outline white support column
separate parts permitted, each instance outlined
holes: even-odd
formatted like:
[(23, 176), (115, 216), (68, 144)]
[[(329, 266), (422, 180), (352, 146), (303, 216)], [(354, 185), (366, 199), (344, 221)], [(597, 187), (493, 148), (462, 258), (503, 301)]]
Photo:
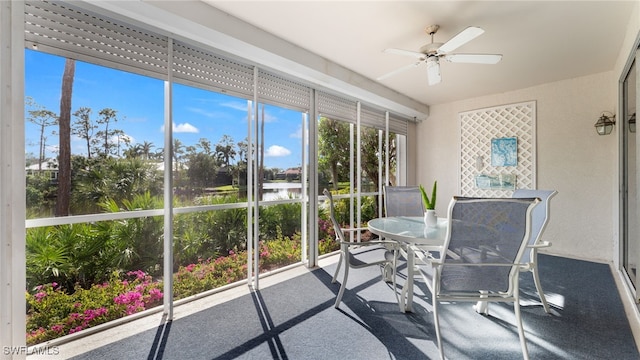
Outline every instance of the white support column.
[[(247, 199), (247, 281), (250, 287), (252, 283), (253, 273), (253, 209), (252, 205), (253, 191), (253, 148), (254, 150), (253, 143), (252, 128), (253, 120), (257, 111), (257, 105), (255, 105), (256, 110), (254, 112), (254, 106), (255, 102), (250, 100), (251, 101), (247, 101), (247, 152), (246, 156), (247, 160), (247, 173), (246, 177)], [(258, 96), (254, 96), (255, 99)]]
[(307, 243), (312, 243), (307, 241), (309, 224), (311, 224), (308, 219), (308, 206), (309, 202), (307, 186), (308, 174), (308, 158), (307, 154), (308, 144), (308, 134), (307, 130), (308, 118), (309, 113), (302, 113), (301, 122), (302, 135), (301, 150), (302, 157), (301, 166), (301, 225), (300, 223), (301, 229), (301, 261), (305, 264), (308, 260), (308, 250)]
[(164, 98), (164, 162), (164, 246), (164, 280), (163, 284), (164, 296), (163, 305), (166, 320), (173, 320), (173, 142), (172, 99), (172, 76), (173, 52), (173, 40), (169, 38), (168, 49), (169, 64), (168, 68), (167, 81), (165, 81)]
[[(349, 139), (350, 142), (349, 147), (350, 154), (349, 157), (349, 177), (350, 181), (349, 202), (349, 208), (352, 209), (354, 208), (354, 199), (356, 186), (355, 184), (354, 173), (356, 166), (355, 162), (354, 164), (355, 148), (356, 144), (354, 140), (354, 130), (355, 124), (349, 123), (349, 132), (350, 130)], [(351, 228), (356, 227), (354, 218), (355, 218), (354, 212), (351, 209), (349, 212), (349, 222)], [(354, 232), (350, 230), (349, 235), (349, 241), (354, 241)]]
[(260, 173), (259, 163), (260, 155), (260, 146), (262, 146), (260, 136), (260, 123), (263, 119), (264, 115), (264, 109), (261, 115), (259, 112), (260, 103), (259, 105), (258, 86), (259, 71), (257, 67), (254, 68), (254, 108), (255, 134), (254, 132), (256, 146), (254, 152), (254, 160), (253, 164), (254, 170), (254, 175), (251, 183), (254, 189), (253, 210), (253, 258), (254, 276), (252, 285), (254, 290), (259, 290), (259, 263), (260, 249), (259, 214), (259, 206), (261, 190), (260, 187), (261, 179), (259, 179)]
[[(308, 233), (308, 241), (309, 245), (308, 252), (308, 267), (317, 267), (319, 250), (318, 247), (318, 196), (319, 192), (318, 185), (318, 121), (319, 115), (317, 109), (317, 101), (318, 97), (317, 93), (314, 89), (312, 92), (312, 100), (310, 112), (311, 115), (308, 124), (307, 133), (305, 138), (308, 143), (309, 151), (309, 160), (308, 164), (309, 170), (309, 189), (308, 194), (309, 218), (308, 225), (309, 229)], [(307, 240), (303, 236), (303, 241)]]
[(384, 170), (385, 174), (384, 179), (384, 185), (390, 185), (390, 153), (389, 155), (390, 147), (390, 143), (389, 120), (389, 113), (387, 110), (385, 113), (385, 140), (384, 144), (385, 148)]
[(379, 212), (378, 216), (382, 217), (383, 199), (383, 187), (384, 175), (383, 173), (385, 168), (383, 160), (384, 160), (383, 155), (382, 157), (383, 151), (383, 142), (385, 134), (384, 130), (379, 130), (378, 133), (378, 187), (376, 190), (378, 194), (377, 198), (378, 200), (378, 212)]
[[(361, 103), (357, 101), (356, 106), (357, 111), (356, 116), (356, 150), (357, 148), (356, 157), (356, 182), (357, 186), (356, 217), (356, 223), (354, 227), (361, 227), (361, 210), (362, 202), (361, 204), (362, 188), (362, 164), (361, 155), (362, 151), (361, 136)], [(360, 242), (361, 240), (361, 233), (357, 231), (357, 241)]]
[(24, 96), (24, 3), (19, 1), (0, 1), (0, 348), (0, 359), (26, 359), (26, 310), (25, 293), (26, 283), (25, 228), (26, 209), (25, 199)]

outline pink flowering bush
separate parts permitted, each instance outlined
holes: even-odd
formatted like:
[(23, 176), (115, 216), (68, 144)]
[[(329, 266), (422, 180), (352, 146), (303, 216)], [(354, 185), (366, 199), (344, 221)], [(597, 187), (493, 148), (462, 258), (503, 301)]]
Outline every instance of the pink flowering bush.
[(270, 270), (275, 268), (282, 267), (297, 262), (301, 261), (301, 243), (300, 234), (298, 233), (291, 238), (287, 237), (282, 237), (278, 240), (264, 241), (260, 241), (260, 268), (263, 270)]
[(319, 254), (322, 255), (330, 253), (334, 251), (339, 250), (340, 246), (338, 242), (335, 239), (335, 231), (332, 224), (330, 220), (319, 218), (318, 220), (319, 236)]
[(141, 271), (128, 272), (124, 278), (113, 274), (109, 282), (102, 284), (95, 284), (89, 289), (78, 288), (71, 294), (67, 293), (55, 283), (37, 286), (33, 291), (26, 293), (27, 309), (27, 344), (31, 345), (69, 334), (159, 305), (163, 302), (162, 283), (152, 281), (151, 277)]
[(247, 275), (247, 256), (245, 251), (238, 253), (230, 251), (228, 256), (219, 257), (214, 260), (210, 259), (185, 266), (181, 266), (174, 275), (174, 298), (179, 299), (245, 279)]

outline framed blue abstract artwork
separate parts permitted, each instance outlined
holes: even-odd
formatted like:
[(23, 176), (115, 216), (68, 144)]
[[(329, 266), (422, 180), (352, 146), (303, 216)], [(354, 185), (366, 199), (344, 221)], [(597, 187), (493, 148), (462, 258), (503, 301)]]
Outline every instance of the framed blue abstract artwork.
[(491, 162), (492, 166), (517, 166), (517, 137), (510, 137), (508, 138), (495, 138), (491, 140)]

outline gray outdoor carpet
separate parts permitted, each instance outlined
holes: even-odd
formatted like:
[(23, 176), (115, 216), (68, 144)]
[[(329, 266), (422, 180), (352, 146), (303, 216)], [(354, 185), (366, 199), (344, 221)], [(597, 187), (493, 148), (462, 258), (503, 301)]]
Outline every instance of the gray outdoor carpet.
[[(365, 360), (388, 359), (438, 359), (430, 300), (423, 284), (418, 281), (413, 313), (401, 313), (389, 285), (382, 283), (379, 268), (351, 270), (347, 290), (339, 310), (332, 307), (339, 285), (329, 283), (335, 267), (331, 266), (292, 279), (172, 322), (153, 330), (93, 350), (73, 359), (360, 359)], [(553, 308), (553, 315), (545, 314), (536, 296), (531, 274), (522, 273), (523, 305), (523, 320), (531, 359), (636, 359), (640, 358), (608, 265), (551, 256), (541, 255), (539, 259), (544, 289)], [(469, 303), (443, 304), (440, 318), (445, 353), (448, 359), (522, 359), (512, 304), (491, 304), (489, 317), (476, 314)]]

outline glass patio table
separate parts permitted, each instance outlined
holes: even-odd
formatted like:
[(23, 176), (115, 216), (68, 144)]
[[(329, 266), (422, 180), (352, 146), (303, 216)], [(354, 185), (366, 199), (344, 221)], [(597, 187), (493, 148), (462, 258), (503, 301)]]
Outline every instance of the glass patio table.
[(407, 279), (403, 285), (399, 302), (401, 312), (412, 311), (415, 258), (415, 251), (416, 247), (434, 251), (441, 251), (446, 238), (447, 226), (448, 222), (446, 218), (438, 218), (436, 227), (427, 227), (424, 222), (423, 217), (410, 217), (401, 216), (397, 217), (387, 217), (371, 219), (368, 223), (368, 228), (371, 232), (387, 239), (397, 241), (407, 260)]

